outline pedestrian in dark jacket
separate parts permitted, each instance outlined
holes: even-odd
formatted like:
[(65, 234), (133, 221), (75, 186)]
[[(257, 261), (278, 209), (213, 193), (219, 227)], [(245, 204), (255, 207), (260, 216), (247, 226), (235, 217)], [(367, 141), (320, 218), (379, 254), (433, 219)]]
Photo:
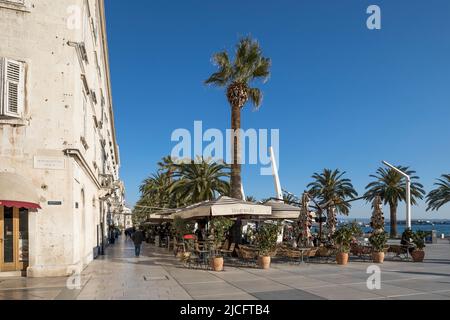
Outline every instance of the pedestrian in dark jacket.
[(144, 235), (140, 229), (138, 227), (135, 232), (132, 234), (131, 239), (133, 240), (135, 247), (135, 256), (138, 257), (140, 256), (140, 252), (142, 243), (144, 240)]
[(109, 233), (109, 239), (111, 244), (114, 244), (115, 242), (114, 230), (111, 226), (110, 228)]

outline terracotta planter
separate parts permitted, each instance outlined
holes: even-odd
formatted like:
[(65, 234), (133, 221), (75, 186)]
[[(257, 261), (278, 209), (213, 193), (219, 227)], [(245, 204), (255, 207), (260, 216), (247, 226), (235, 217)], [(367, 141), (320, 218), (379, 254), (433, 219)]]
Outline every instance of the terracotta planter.
[(383, 263), (384, 261), (385, 256), (384, 252), (373, 252), (372, 254), (372, 258), (374, 263)]
[(214, 271), (223, 271), (223, 266), (224, 262), (223, 257), (214, 257), (212, 260), (212, 267)]
[(349, 254), (344, 252), (338, 252), (336, 256), (336, 261), (338, 265), (346, 265), (348, 262)]
[(189, 252), (179, 252), (178, 254), (177, 252), (177, 256), (180, 260), (180, 261), (184, 262), (189, 260), (191, 253)]
[(265, 269), (269, 269), (270, 267), (271, 261), (271, 257), (269, 256), (259, 256), (258, 259), (258, 264), (260, 268)]
[(421, 250), (415, 250), (413, 251), (412, 251), (411, 255), (413, 259), (413, 262), (423, 262), (425, 254), (425, 251)]

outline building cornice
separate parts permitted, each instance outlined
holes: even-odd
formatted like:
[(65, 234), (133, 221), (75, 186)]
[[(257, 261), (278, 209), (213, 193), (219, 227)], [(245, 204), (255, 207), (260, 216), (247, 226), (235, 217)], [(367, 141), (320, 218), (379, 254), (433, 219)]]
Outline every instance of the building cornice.
[(67, 156), (73, 157), (77, 162), (87, 173), (93, 182), (94, 182), (98, 189), (101, 189), (101, 185), (98, 179), (93, 171), (88, 164), (84, 157), (78, 149), (65, 149), (63, 153)]
[(112, 138), (114, 141), (114, 149), (116, 162), (119, 167), (120, 165), (120, 157), (117, 144), (115, 125), (115, 121), (113, 109), (112, 90), (110, 73), (109, 54), (107, 39), (106, 22), (106, 16), (105, 11), (104, 0), (97, 0), (99, 5), (100, 17), (101, 33), (101, 37), (103, 54), (105, 62), (106, 75), (106, 79), (108, 95), (111, 107), (109, 111), (112, 130)]

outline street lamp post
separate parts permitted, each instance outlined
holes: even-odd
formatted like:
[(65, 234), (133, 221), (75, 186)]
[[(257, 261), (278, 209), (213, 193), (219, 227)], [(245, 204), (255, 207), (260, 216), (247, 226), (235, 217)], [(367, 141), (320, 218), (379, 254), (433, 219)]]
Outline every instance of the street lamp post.
[(278, 172), (278, 168), (277, 164), (273, 147), (270, 147), (270, 156), (272, 167), (272, 172), (274, 180), (276, 195), (278, 201), (283, 201), (283, 195), (281, 186)]
[(411, 178), (404, 172), (385, 161), (383, 161), (383, 165), (384, 164), (397, 172), (406, 178), (406, 220), (407, 228), (411, 229)]

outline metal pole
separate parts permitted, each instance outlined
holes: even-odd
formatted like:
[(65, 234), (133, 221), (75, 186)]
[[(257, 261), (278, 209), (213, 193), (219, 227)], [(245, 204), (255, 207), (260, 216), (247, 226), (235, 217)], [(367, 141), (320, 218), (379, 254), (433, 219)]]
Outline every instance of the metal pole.
[(406, 178), (406, 224), (407, 228), (411, 229), (411, 178), (404, 172), (392, 165), (385, 161), (382, 161), (382, 163), (394, 170)]
[(270, 147), (270, 155), (272, 166), (272, 171), (274, 179), (276, 193), (276, 197), (279, 199), (283, 199), (283, 195), (281, 186), (278, 173), (278, 169), (274, 153), (273, 147)]
[(411, 181), (409, 177), (407, 178), (406, 197), (406, 214), (407, 224), (407, 228), (411, 229)]

